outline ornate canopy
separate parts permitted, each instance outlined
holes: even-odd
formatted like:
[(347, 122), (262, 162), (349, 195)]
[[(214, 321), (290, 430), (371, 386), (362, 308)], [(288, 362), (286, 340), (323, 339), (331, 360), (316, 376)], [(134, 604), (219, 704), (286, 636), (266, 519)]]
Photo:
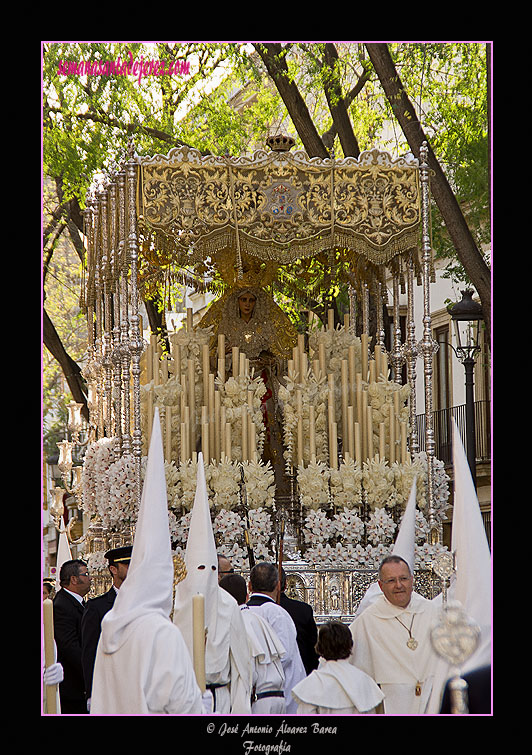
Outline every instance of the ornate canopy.
[(178, 265), (194, 264), (223, 250), (233, 249), (236, 266), (241, 271), (241, 256), (245, 254), (286, 265), (298, 258), (311, 257), (325, 250), (340, 248), (355, 256), (361, 255), (373, 266), (387, 265), (395, 257), (416, 247), (419, 239), (420, 209), (419, 171), (417, 160), (393, 159), (388, 153), (375, 150), (365, 152), (358, 158), (331, 159), (309, 158), (304, 152), (274, 151), (257, 151), (250, 157), (233, 157), (203, 156), (195, 149), (180, 146), (165, 155), (139, 159), (138, 213), (140, 230), (153, 238), (155, 245)]

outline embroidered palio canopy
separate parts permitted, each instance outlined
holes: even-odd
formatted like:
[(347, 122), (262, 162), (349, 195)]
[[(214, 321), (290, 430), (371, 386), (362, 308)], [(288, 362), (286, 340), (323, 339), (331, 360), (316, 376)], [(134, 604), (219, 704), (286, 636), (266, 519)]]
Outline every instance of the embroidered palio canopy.
[(285, 264), (298, 258), (312, 256), (327, 249), (342, 248), (363, 256), (374, 265), (387, 265), (395, 256), (417, 246), (420, 217), (419, 171), (417, 161), (404, 158), (392, 159), (388, 153), (375, 150), (365, 152), (358, 158), (331, 159), (309, 158), (304, 152), (274, 151), (257, 151), (250, 157), (202, 156), (199, 151), (185, 147), (171, 149), (167, 156), (158, 155), (140, 159), (138, 205), (140, 227), (154, 234), (157, 247), (173, 252), (179, 262), (195, 262), (223, 249), (232, 248), (235, 252)]

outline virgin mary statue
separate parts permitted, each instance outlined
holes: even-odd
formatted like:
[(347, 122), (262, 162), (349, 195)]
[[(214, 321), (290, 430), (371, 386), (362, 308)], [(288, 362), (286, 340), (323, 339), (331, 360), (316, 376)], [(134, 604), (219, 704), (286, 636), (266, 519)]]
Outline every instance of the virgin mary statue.
[(297, 345), (297, 330), (286, 314), (282, 311), (265, 287), (274, 277), (277, 266), (251, 261), (245, 266), (241, 277), (234, 276), (227, 291), (211, 305), (199, 324), (202, 329), (214, 325), (211, 352), (215, 352), (219, 334), (225, 335), (226, 359), (226, 370), (230, 369), (231, 351), (234, 346), (246, 355), (255, 374), (260, 375), (267, 389), (262, 401), (262, 409), (265, 431), (263, 461), (270, 461), (274, 470), (278, 493), (285, 487), (283, 449), (278, 400), (278, 388), (282, 378), (284, 360), (290, 358), (292, 348)]

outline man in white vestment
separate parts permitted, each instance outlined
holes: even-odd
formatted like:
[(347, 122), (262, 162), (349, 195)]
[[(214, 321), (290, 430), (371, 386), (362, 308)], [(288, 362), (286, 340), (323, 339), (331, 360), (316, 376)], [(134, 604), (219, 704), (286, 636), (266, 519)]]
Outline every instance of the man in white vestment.
[(428, 600), (413, 591), (413, 575), (407, 562), (399, 556), (392, 555), (382, 561), (379, 571), (379, 586), (382, 592), (350, 625), (354, 643), (350, 663), (367, 673), (380, 687), (384, 694), (384, 713), (393, 715), (426, 714), (431, 691), (435, 667), (438, 659), (432, 647), (430, 633), (440, 617), (441, 605), (437, 602)]
[(159, 415), (156, 408), (146, 472), (128, 576), (119, 591), (113, 606), (103, 619), (94, 668), (90, 715), (199, 714), (203, 712), (202, 695), (198, 686), (190, 658), (181, 633), (169, 618), (172, 607), (173, 571), (162, 444)]
[(236, 600), (218, 585), (218, 561), (209, 507), (202, 453), (198, 454), (197, 485), (185, 555), (186, 576), (176, 587), (173, 621), (180, 630), (192, 660), (193, 656), (192, 598), (199, 593), (204, 596), (206, 630), (205, 667), (207, 687), (213, 694), (214, 713), (247, 715), (251, 713), (251, 660), (248, 643), (242, 641), (246, 636), (245, 626)]
[(268, 622), (275, 631), (286, 651), (282, 661), (285, 677), (285, 694), (286, 712), (295, 714), (297, 710), (297, 702), (292, 698), (291, 690), (300, 680), (306, 677), (306, 672), (302, 661), (297, 643), (297, 631), (294, 623), (288, 612), (277, 603), (280, 590), (278, 570), (274, 563), (262, 562), (257, 564), (251, 569), (249, 583), (250, 598), (247, 603), (248, 607), (257, 612)]
[(349, 627), (342, 623), (333, 621), (320, 626), (316, 648), (320, 658), (319, 666), (292, 689), (292, 696), (298, 703), (298, 714), (303, 715), (325, 714), (332, 715), (366, 714), (375, 712), (384, 695), (370, 676), (349, 662), (353, 642)]
[(246, 581), (241, 575), (231, 574), (221, 579), (220, 586), (231, 594), (237, 601), (241, 609), (247, 633), (253, 663), (252, 680), (253, 684), (251, 713), (264, 715), (285, 713), (285, 700), (284, 695), (285, 677), (281, 659), (287, 652), (272, 627), (257, 612), (253, 611), (246, 605), (247, 591)]

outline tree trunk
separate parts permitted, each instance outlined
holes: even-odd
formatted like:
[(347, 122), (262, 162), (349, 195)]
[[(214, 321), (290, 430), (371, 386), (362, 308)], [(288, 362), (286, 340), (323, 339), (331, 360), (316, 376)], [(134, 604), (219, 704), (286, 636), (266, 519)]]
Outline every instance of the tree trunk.
[(328, 105), (342, 148), (345, 157), (351, 156), (358, 157), (360, 153), (358, 142), (354, 133), (344, 97), (343, 97), (336, 67), (338, 60), (338, 54), (334, 45), (330, 43), (325, 44), (324, 58), (324, 62), (330, 70), (324, 77), (324, 90)]
[(60, 365), (72, 395), (74, 401), (83, 405), (82, 412), (83, 417), (88, 421), (89, 415), (85, 390), (86, 390), (80, 367), (67, 353), (56, 330), (45, 309), (43, 307), (43, 343)]
[(491, 330), (491, 276), (490, 271), (472, 236), (457, 200), (419, 122), (413, 106), (404, 90), (387, 45), (383, 43), (365, 43), (368, 53), (388, 100), (414, 155), (419, 159), (421, 143), (428, 142), (428, 166), (434, 172), (431, 181), (431, 190), (456, 251), (458, 258), (479, 294), (488, 335), (488, 343)]
[(319, 157), (323, 159), (330, 157), (315, 127), (305, 102), (300, 93), (295, 82), (290, 79), (282, 45), (277, 43), (255, 44), (255, 48), (263, 61), (270, 76), (274, 82), (287, 109), (289, 115), (309, 157)]

